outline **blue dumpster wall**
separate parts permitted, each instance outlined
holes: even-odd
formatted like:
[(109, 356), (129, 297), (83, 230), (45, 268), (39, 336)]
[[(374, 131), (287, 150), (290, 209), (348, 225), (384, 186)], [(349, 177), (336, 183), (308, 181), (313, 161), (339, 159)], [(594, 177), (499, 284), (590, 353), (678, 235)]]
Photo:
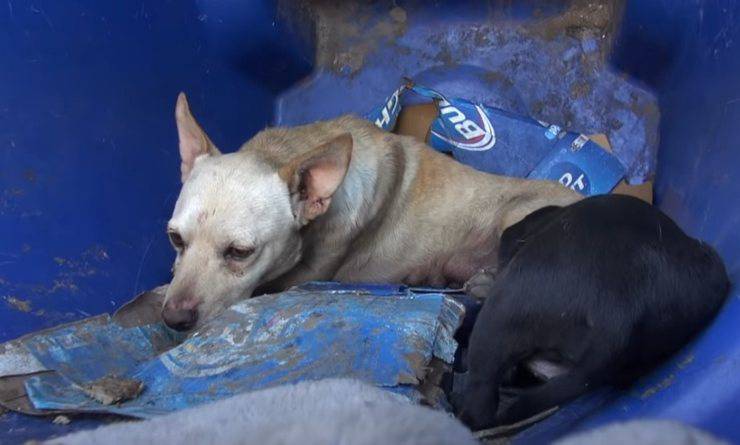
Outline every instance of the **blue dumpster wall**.
[[(740, 4), (733, 1), (675, 1), (669, 2), (634, 0), (628, 2), (620, 36), (612, 58), (615, 66), (654, 88), (659, 96), (662, 117), (656, 188), (656, 203), (690, 233), (714, 245), (724, 258), (733, 283), (740, 281), (740, 138), (737, 131), (740, 113)], [(602, 391), (585, 397), (567, 407), (555, 416), (519, 435), (517, 443), (541, 443), (570, 431), (586, 430), (609, 422), (639, 418), (665, 418), (683, 421), (708, 430), (734, 443), (740, 442), (740, 425), (736, 420), (740, 407), (740, 338), (739, 334), (740, 304), (737, 286), (733, 287), (729, 301), (712, 327), (670, 362), (626, 392)]]
[(0, 204), (0, 339), (9, 339), (32, 330), (110, 310), (142, 290), (168, 281), (172, 254), (163, 231), (177, 195), (179, 159), (174, 121), (174, 102), (180, 90), (188, 92), (192, 108), (216, 144), (229, 152), (271, 121), (274, 94), (304, 75), (310, 66), (300, 43), (292, 39), (275, 23), (276, 7), (270, 2), (151, 1), (123, 2), (77, 1), (73, 2), (8, 0), (0, 6)]
[[(312, 42), (287, 30), (272, 2), (169, 1), (115, 2), (80, 0), (73, 2), (10, 0), (0, 7), (0, 170), (0, 341), (55, 324), (111, 310), (139, 291), (167, 281), (172, 254), (163, 232), (179, 188), (176, 134), (172, 114), (177, 91), (188, 92), (194, 112), (217, 145), (228, 152), (277, 117), (272, 112), (277, 96), (312, 70)], [(739, 138), (732, 123), (740, 120), (740, 6), (729, 0), (628, 1), (613, 58), (614, 66), (657, 92), (662, 114), (655, 201), (691, 233), (715, 245), (723, 255), (735, 283), (739, 276), (740, 218), (738, 171), (740, 164)], [(740, 426), (733, 418), (740, 409), (740, 338), (737, 327), (740, 305), (737, 290), (712, 328), (664, 367), (628, 392), (600, 391), (571, 404), (556, 415), (519, 435), (519, 441), (544, 442), (574, 429), (586, 429), (609, 421), (638, 417), (667, 417), (685, 421), (740, 442)], [(431, 25), (449, 14), (466, 16), (458, 2), (438, 2), (424, 12)], [(447, 67), (442, 81), (459, 86), (467, 68), (458, 71)], [(533, 1), (511, 10), (517, 19), (527, 15)], [(320, 98), (305, 107), (321, 107)], [(388, 79), (389, 91), (398, 79)]]

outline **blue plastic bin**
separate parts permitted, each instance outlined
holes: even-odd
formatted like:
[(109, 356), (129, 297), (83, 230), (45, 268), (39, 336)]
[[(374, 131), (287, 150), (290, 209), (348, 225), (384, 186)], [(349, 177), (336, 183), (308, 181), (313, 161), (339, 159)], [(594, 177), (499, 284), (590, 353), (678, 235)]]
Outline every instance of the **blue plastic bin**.
[[(229, 152), (269, 123), (294, 123), (351, 111), (362, 113), (376, 105), (399, 84), (400, 75), (421, 76), (426, 83), (462, 97), (489, 99), (517, 113), (533, 113), (529, 106), (508, 95), (506, 82), (484, 84), (470, 79), (486, 73), (486, 64), (457, 64), (448, 44), (466, 47), (477, 43), (465, 30), (486, 20), (534, 20), (564, 11), (569, 2), (489, 1), (470, 9), (466, 2), (381, 2), (373, 6), (379, 17), (395, 7), (392, 18), (403, 25), (390, 30), (400, 35), (417, 27), (453, 22), (460, 32), (450, 32), (445, 42), (415, 42), (426, 51), (438, 51), (438, 58), (402, 58), (419, 48), (381, 39), (369, 47), (361, 64), (352, 58), (332, 74), (314, 62), (317, 45), (307, 8), (264, 1), (227, 2), (214, 0), (111, 2), (95, 1), (7, 0), (0, 7), (0, 341), (38, 329), (114, 309), (137, 293), (167, 281), (173, 255), (163, 231), (179, 190), (179, 162), (173, 113), (176, 94), (186, 90), (193, 110), (216, 144)], [(740, 119), (740, 3), (729, 0), (633, 0), (625, 4), (610, 59), (613, 69), (657, 94), (661, 114), (655, 195), (656, 203), (691, 233), (718, 247), (735, 283), (740, 275), (740, 137), (736, 126)], [(675, 419), (703, 428), (736, 443), (740, 437), (740, 304), (737, 289), (712, 327), (664, 367), (627, 392), (604, 390), (592, 393), (517, 436), (522, 442), (541, 442), (616, 420), (651, 417)], [(0, 418), (0, 442), (15, 442), (93, 425), (94, 421), (77, 421), (66, 427), (7, 414)], [(322, 82), (328, 86), (301, 103), (290, 99)], [(312, 82), (297, 83), (313, 73)]]

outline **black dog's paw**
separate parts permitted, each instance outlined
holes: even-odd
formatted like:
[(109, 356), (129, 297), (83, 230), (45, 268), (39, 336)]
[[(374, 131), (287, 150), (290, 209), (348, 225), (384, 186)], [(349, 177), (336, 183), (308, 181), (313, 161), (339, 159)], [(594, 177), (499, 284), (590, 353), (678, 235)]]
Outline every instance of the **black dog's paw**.
[(528, 411), (524, 405), (515, 401), (507, 406), (502, 406), (496, 416), (496, 425), (511, 425), (526, 419)]
[(465, 283), (464, 288), (465, 293), (475, 298), (482, 300), (491, 295), (496, 274), (494, 270), (488, 269), (484, 269), (473, 276)]
[(462, 423), (468, 427), (471, 431), (475, 432), (485, 430), (496, 426), (495, 417), (482, 417), (474, 415), (470, 412), (464, 409), (459, 412), (457, 416)]
[(486, 396), (486, 391), (470, 391), (468, 387), (466, 390), (459, 392), (452, 392), (449, 396), (449, 401), (453, 407), (453, 411), (458, 418), (469, 428), (473, 431), (477, 431), (489, 428), (495, 426), (496, 416), (497, 397), (492, 398)]

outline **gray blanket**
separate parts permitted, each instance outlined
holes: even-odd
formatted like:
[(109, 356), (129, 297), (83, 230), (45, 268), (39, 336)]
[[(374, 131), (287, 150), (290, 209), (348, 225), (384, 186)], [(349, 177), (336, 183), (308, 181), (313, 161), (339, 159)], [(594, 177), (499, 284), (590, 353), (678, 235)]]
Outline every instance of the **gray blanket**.
[(687, 425), (672, 421), (651, 419), (616, 423), (610, 424), (594, 430), (572, 435), (558, 441), (553, 445), (589, 445), (593, 444), (606, 445), (723, 445), (727, 443), (707, 433)]
[(375, 445), (382, 444), (476, 444), (472, 434), (458, 421), (443, 412), (412, 404), (400, 396), (357, 381), (344, 379), (330, 379), (282, 386), (244, 394), (206, 405), (145, 421), (114, 424), (94, 430), (80, 432), (45, 442), (49, 444), (80, 445), (112, 443), (119, 444), (202, 444), (206, 445), (253, 444), (263, 445), (294, 444), (308, 445), (341, 444)]
[[(134, 444), (222, 445), (241, 444), (271, 445), (296, 444), (304, 445), (345, 444), (359, 445), (410, 444), (477, 444), (472, 434), (458, 421), (447, 414), (410, 403), (402, 397), (355, 380), (343, 379), (329, 379), (281, 386), (245, 394), (147, 421), (113, 424), (94, 430), (80, 432), (44, 442), (51, 445)], [(719, 445), (723, 442), (704, 432), (676, 422), (657, 420), (641, 420), (614, 424), (561, 439), (556, 445), (588, 445), (596, 443), (607, 445)]]

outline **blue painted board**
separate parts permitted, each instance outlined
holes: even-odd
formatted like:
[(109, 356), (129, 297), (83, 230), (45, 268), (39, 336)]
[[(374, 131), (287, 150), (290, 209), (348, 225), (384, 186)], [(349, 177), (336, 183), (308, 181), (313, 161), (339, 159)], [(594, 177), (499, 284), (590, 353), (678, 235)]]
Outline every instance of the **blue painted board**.
[[(145, 418), (182, 409), (243, 392), (289, 383), (333, 377), (353, 377), (419, 399), (420, 395), (415, 389), (422, 380), (433, 357), (452, 365), (457, 347), (454, 335), (464, 316), (464, 306), (441, 293), (416, 293), (401, 287), (387, 286), (342, 288), (333, 283), (325, 286), (315, 283), (306, 287), (239, 303), (208, 323), (183, 342), (158, 355), (163, 345), (174, 340), (161, 325), (123, 329), (114, 324), (93, 324), (64, 328), (25, 340), (24, 345), (47, 368), (57, 372), (30, 377), (26, 382), (27, 393), (36, 408), (118, 414)], [(86, 396), (80, 387), (108, 374), (143, 381), (145, 389), (136, 399), (113, 406), (102, 405)]]

